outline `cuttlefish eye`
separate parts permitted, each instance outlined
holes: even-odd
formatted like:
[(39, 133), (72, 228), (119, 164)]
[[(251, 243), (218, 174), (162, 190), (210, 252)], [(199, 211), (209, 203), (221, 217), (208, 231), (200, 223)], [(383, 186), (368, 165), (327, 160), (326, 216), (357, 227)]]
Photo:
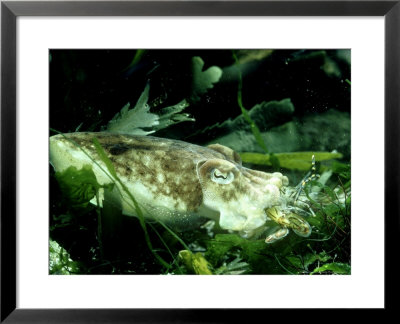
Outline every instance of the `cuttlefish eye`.
[(216, 183), (221, 184), (227, 184), (231, 183), (234, 179), (234, 175), (231, 171), (225, 172), (220, 171), (220, 170), (216, 168), (211, 171), (211, 180)]

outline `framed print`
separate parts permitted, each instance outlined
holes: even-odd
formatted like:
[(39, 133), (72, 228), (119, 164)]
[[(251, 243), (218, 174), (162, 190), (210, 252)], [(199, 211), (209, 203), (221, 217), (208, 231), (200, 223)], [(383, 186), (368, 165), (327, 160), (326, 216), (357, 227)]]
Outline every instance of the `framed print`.
[(204, 321), (234, 321), (238, 312), (256, 313), (262, 316), (271, 308), (360, 308), (391, 309), (395, 301), (390, 296), (397, 278), (388, 264), (398, 232), (398, 188), (399, 22), (400, 6), (398, 1), (181, 1), (69, 2), (3, 1), (1, 8), (2, 25), (1, 134), (1, 320), (9, 323), (37, 321), (59, 322)]

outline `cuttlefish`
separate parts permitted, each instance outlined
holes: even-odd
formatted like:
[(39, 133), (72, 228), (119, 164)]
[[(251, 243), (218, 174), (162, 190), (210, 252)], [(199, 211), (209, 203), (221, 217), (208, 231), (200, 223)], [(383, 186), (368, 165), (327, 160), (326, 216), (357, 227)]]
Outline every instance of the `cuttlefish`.
[[(119, 179), (136, 199), (145, 217), (165, 221), (189, 223), (200, 216), (218, 221), (221, 228), (238, 232), (244, 236), (249, 237), (269, 219), (266, 210), (282, 205), (280, 189), (288, 185), (288, 178), (279, 172), (269, 173), (250, 169), (243, 166), (239, 154), (226, 146), (215, 144), (204, 147), (176, 140), (146, 136), (123, 135), (104, 132), (95, 133), (82, 132), (56, 135), (50, 138), (50, 161), (56, 171), (62, 171), (73, 165), (79, 169), (85, 165), (91, 165), (99, 183), (106, 184), (113, 181), (112, 176), (97, 151), (92, 139), (96, 138), (112, 163)], [(129, 216), (137, 216), (137, 210), (128, 194), (120, 187), (120, 197), (122, 212)]]

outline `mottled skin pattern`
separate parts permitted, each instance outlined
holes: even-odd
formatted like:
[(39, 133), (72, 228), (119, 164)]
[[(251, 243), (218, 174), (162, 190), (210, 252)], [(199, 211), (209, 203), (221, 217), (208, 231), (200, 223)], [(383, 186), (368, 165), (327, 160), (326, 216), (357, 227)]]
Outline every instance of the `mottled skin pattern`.
[[(72, 165), (79, 168), (86, 164), (91, 164), (100, 184), (111, 181), (72, 141), (80, 146), (97, 162), (106, 170), (97, 153), (92, 140), (95, 136), (112, 162), (119, 178), (123, 181), (146, 212), (146, 216), (175, 221), (178, 217), (189, 222), (196, 216), (203, 216), (219, 220), (222, 228), (239, 231), (247, 235), (264, 224), (267, 218), (264, 209), (280, 204), (280, 188), (288, 183), (287, 178), (278, 173), (270, 174), (242, 167), (239, 155), (227, 147), (217, 144), (203, 147), (176, 140), (164, 139), (148, 136), (122, 135), (103, 132), (101, 133), (75, 133), (53, 136), (50, 140), (50, 160), (56, 171), (61, 171)], [(135, 215), (136, 211), (127, 197), (123, 198), (122, 209), (126, 215)]]

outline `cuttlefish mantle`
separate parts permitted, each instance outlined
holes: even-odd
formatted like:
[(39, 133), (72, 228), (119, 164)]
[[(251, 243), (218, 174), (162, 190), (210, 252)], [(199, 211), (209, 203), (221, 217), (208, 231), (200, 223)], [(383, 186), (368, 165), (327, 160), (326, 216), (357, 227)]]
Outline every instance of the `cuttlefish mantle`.
[[(147, 136), (138, 136), (115, 134), (105, 132), (95, 133), (86, 132), (55, 135), (50, 138), (50, 161), (56, 171), (62, 171), (73, 165), (78, 169), (90, 163), (100, 185), (113, 182), (93, 143), (93, 137), (97, 139), (111, 161), (119, 178), (138, 202), (146, 217), (175, 222), (184, 221), (189, 224), (193, 220), (201, 216), (219, 220), (219, 225), (224, 229), (250, 234), (256, 229), (264, 225), (267, 219), (266, 209), (280, 204), (280, 188), (288, 184), (288, 179), (280, 173), (267, 173), (243, 167), (239, 155), (229, 148), (218, 144), (203, 147), (181, 141)], [(121, 197), (121, 207), (124, 214), (135, 217), (137, 213), (130, 198), (123, 190), (119, 190)]]

